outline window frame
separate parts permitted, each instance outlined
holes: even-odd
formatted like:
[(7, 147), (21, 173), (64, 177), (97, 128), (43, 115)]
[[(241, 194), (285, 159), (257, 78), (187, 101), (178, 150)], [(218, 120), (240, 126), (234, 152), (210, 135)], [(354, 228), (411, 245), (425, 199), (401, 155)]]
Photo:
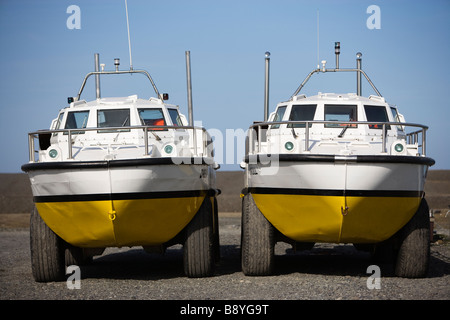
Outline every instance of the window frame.
[[(368, 122), (389, 122), (389, 117), (385, 106), (375, 105), (364, 105), (364, 111)], [(384, 111), (385, 121), (381, 120), (382, 121), (377, 120), (369, 119), (369, 113), (367, 112), (370, 108), (374, 109), (376, 108), (381, 109)], [(382, 125), (370, 124), (368, 125), (369, 129), (382, 129), (383, 126)], [(389, 130), (390, 130), (390, 125), (386, 125), (386, 129)]]
[[(97, 128), (108, 129), (106, 128), (115, 127), (129, 127), (131, 122), (130, 118), (131, 116), (130, 108), (115, 108), (113, 109), (97, 109)], [(113, 126), (101, 126), (99, 120), (100, 116), (100, 112), (120, 111), (128, 111), (128, 115), (126, 119), (125, 117), (125, 122), (121, 125)], [(103, 133), (124, 132), (130, 132), (130, 129), (114, 129), (110, 130), (100, 130), (96, 131), (99, 133)]]
[[(76, 111), (68, 111), (65, 120), (64, 125), (64, 129), (69, 130), (80, 129), (87, 128), (88, 121), (90, 116), (90, 110), (78, 110)], [(69, 118), (72, 114), (74, 116), (75, 124), (78, 125), (76, 119), (77, 121), (75, 114), (80, 114), (82, 113), (86, 113), (85, 118), (84, 116), (83, 122), (81, 127), (69, 128), (68, 125)], [(72, 134), (83, 134), (86, 132), (84, 131), (73, 131)], [(69, 133), (65, 132), (63, 133), (66, 135)]]
[[(287, 107), (287, 105), (283, 105), (278, 107), (277, 106), (276, 112), (274, 118), (272, 122), (278, 122), (282, 121), (283, 118), (286, 113)], [(270, 126), (271, 129), (279, 129), (280, 125), (279, 124), (275, 124)], [(280, 119), (279, 119), (276, 117), (280, 114), (277, 112), (281, 109), (283, 109), (284, 110), (282, 114)]]
[[(400, 115), (397, 108), (392, 106), (390, 106), (390, 109), (393, 116), (395, 122), (403, 122), (400, 119)], [(403, 127), (401, 125), (397, 125), (397, 130), (402, 131), (403, 131)]]
[[(183, 126), (183, 123), (178, 109), (174, 108), (168, 108), (167, 111), (168, 109), (169, 116), (172, 122), (172, 125), (175, 126)], [(172, 113), (172, 112), (176, 112), (176, 117), (174, 120)]]
[[(287, 120), (292, 121), (313, 121), (315, 117), (315, 115), (317, 111), (317, 104), (295, 104), (297, 105), (292, 105), (290, 112), (289, 119)], [(301, 108), (308, 108), (313, 106), (314, 110), (312, 118), (313, 119), (298, 119), (294, 120), (292, 119), (293, 115), (294, 109)], [(304, 124), (290, 124), (289, 123), (288, 128), (304, 128), (307, 126)], [(310, 128), (312, 127), (312, 123), (309, 123), (308, 127)]]
[[(139, 119), (142, 125), (147, 126), (156, 126), (155, 121), (162, 119), (164, 121), (163, 126), (167, 126), (166, 116), (164, 112), (163, 108), (147, 108), (143, 107), (141, 108), (137, 108), (138, 114)], [(142, 118), (141, 115), (141, 111), (145, 111), (146, 110), (154, 110), (159, 111), (162, 118), (146, 119)], [(152, 128), (148, 130), (168, 131), (167, 130), (169, 129), (163, 128)], [(154, 122), (151, 124), (144, 122), (147, 120), (151, 120)]]
[[(324, 121), (337, 121), (335, 122), (342, 121), (346, 122), (350, 121), (357, 121), (358, 119), (358, 106), (355, 104), (324, 104)], [(323, 128), (341, 128), (346, 127), (352, 129), (356, 128), (359, 126), (355, 123), (356, 124), (341, 124), (325, 123)], [(327, 112), (328, 107), (329, 108), (334, 109), (340, 108), (351, 108), (352, 113), (331, 113)], [(334, 120), (327, 119), (327, 114), (336, 115), (344, 115), (348, 114), (349, 116), (349, 120), (342, 120), (338, 119)], [(353, 120), (352, 119), (351, 115), (353, 115)]]

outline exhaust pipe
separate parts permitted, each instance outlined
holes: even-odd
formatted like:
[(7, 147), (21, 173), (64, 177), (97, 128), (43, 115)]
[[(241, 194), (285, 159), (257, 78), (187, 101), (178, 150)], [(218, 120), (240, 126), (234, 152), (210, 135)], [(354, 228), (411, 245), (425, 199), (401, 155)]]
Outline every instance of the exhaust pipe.
[(188, 116), (189, 126), (193, 126), (193, 114), (192, 97), (192, 93), (191, 74), (190, 55), (190, 51), (185, 51), (186, 63), (186, 68), (187, 84), (187, 88), (188, 108)]
[(360, 69), (361, 71), (362, 59), (361, 61), (362, 54), (363, 53), (359, 52), (356, 54), (357, 58), (356, 60), (357, 66), (356, 64), (357, 72), (357, 95), (360, 96), (362, 95), (362, 89), (361, 74)]
[[(97, 74), (95, 76), (95, 83), (96, 95), (96, 99), (100, 99), (101, 98), (100, 89), (100, 76), (101, 75)], [(100, 66), (99, 58), (99, 54), (97, 53), (94, 54), (95, 68), (95, 72), (99, 72)]]
[(339, 69), (339, 63), (340, 47), (340, 42), (335, 42), (335, 48), (336, 64), (336, 69)]
[(270, 56), (270, 52), (266, 51), (268, 52), (265, 52), (265, 81), (264, 100), (264, 121), (268, 121), (269, 107), (269, 72)]

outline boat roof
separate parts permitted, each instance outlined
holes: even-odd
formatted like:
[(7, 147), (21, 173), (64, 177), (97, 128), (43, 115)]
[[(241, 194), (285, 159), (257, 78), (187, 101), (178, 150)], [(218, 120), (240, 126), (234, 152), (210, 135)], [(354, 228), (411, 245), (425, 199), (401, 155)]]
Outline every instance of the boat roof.
[(384, 97), (372, 95), (368, 97), (359, 96), (355, 93), (347, 93), (343, 94), (331, 93), (324, 93), (320, 92), (316, 95), (307, 97), (304, 93), (293, 97), (293, 100), (286, 101), (281, 103), (297, 103), (299, 102), (304, 103), (308, 103), (322, 101), (327, 101), (334, 102), (332, 101), (341, 102), (350, 102), (377, 103), (381, 103), (385, 104), (386, 102)]
[(96, 99), (97, 100), (87, 101), (83, 100), (71, 102), (69, 108), (95, 107), (112, 107), (129, 106), (131, 105), (141, 107), (152, 108), (159, 108), (163, 107), (172, 108), (180, 108), (176, 105), (163, 103), (161, 99), (151, 97), (150, 99), (141, 99), (136, 95), (132, 95), (127, 97), (108, 97)]

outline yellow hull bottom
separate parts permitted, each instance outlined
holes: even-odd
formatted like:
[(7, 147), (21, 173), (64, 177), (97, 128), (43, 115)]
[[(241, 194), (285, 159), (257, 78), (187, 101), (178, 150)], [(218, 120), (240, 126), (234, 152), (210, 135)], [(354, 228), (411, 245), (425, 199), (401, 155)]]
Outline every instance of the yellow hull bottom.
[(146, 199), (93, 201), (55, 202), (46, 202), (36, 203), (36, 207), (45, 223), (59, 236), (67, 242), (75, 246), (89, 248), (132, 246), (137, 245), (160, 245), (174, 238), (191, 220), (200, 208), (205, 196), (195, 196), (191, 197)]
[(296, 195), (274, 194), (252, 194), (256, 204), (265, 217), (269, 220), (276, 229), (289, 238), (301, 242), (361, 243), (375, 243), (388, 239), (406, 224), (416, 212), (420, 203), (421, 197), (377, 197)]

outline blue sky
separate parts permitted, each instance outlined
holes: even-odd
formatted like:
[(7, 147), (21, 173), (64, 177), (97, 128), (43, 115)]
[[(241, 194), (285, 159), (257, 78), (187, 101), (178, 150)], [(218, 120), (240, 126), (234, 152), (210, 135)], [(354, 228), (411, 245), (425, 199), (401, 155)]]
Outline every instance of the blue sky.
[[(180, 105), (181, 111), (187, 115), (185, 50), (191, 51), (194, 118), (206, 128), (220, 130), (225, 134), (226, 129), (247, 129), (254, 120), (263, 120), (264, 92), (264, 52), (271, 51), (270, 108), (272, 112), (277, 103), (288, 99), (308, 73), (317, 66), (317, 11), (320, 18), (319, 38), (320, 60), (328, 60), (328, 67), (334, 67), (334, 41), (341, 41), (340, 67), (355, 67), (355, 52), (363, 52), (363, 67), (387, 101), (397, 105), (408, 122), (429, 125), (427, 155), (437, 160), (433, 169), (450, 169), (450, 150), (449, 135), (450, 103), (447, 95), (450, 90), (450, 0), (416, 1), (337, 0), (333, 1), (199, 0), (168, 0), (160, 1), (128, 0), (133, 60), (133, 68), (149, 70), (159, 90), (170, 94), (170, 103)], [(32, 0), (0, 0), (0, 114), (0, 172), (20, 172), (20, 166), (28, 161), (27, 132), (48, 128), (59, 109), (66, 106), (67, 97), (76, 95), (85, 74), (93, 70), (93, 57), (96, 52), (108, 70), (113, 69), (113, 58), (121, 57), (121, 69), (129, 69), (129, 58), (124, 0)], [(308, 95), (324, 92), (355, 92), (355, 74), (320, 74), (314, 76), (302, 92)], [(145, 79), (138, 76), (127, 76), (117, 84), (102, 80), (102, 96), (113, 95), (122, 96), (136, 94), (146, 99), (153, 94)], [(365, 12), (370, 5), (379, 5), (381, 29), (368, 29), (365, 22), (372, 14)], [(66, 11), (70, 5), (80, 6), (80, 29), (68, 29), (66, 23), (70, 15)], [(221, 164), (224, 170), (239, 170), (240, 159), (235, 159), (235, 164)], [(88, 82), (85, 99), (94, 98), (93, 82)], [(364, 80), (363, 95), (374, 94)]]

